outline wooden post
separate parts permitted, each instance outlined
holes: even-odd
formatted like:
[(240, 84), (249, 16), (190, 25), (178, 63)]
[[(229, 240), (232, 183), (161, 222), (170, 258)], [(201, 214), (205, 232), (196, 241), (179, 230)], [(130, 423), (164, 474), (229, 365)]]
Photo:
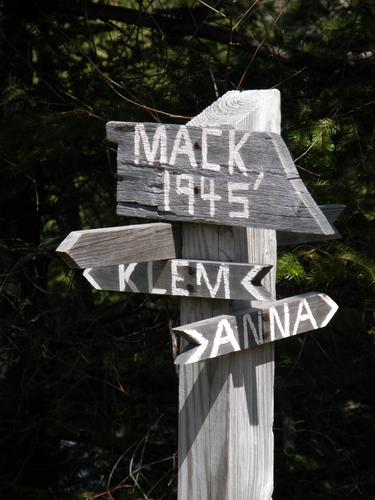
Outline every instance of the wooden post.
[[(260, 347), (181, 367), (179, 377), (179, 468), (178, 500), (267, 500), (271, 498), (273, 489), (273, 423), (274, 345), (271, 343)], [(252, 262), (274, 266), (272, 271), (264, 278), (264, 286), (275, 297), (276, 233), (272, 230), (238, 228), (184, 223), (182, 257), (192, 259), (203, 259), (219, 261)], [(278, 90), (263, 90), (259, 91), (228, 92), (187, 124), (194, 126), (228, 126), (247, 131), (267, 131), (280, 134), (280, 95)], [(186, 324), (232, 311), (239, 307), (238, 302), (228, 305), (228, 301), (191, 298), (182, 298), (181, 303), (181, 323)]]

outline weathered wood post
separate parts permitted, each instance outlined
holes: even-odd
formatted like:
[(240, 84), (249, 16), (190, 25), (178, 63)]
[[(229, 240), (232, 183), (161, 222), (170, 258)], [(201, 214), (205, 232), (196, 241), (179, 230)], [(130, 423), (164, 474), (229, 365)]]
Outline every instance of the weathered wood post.
[[(274, 347), (272, 343), (254, 349), (180, 367), (179, 384), (179, 465), (178, 500), (266, 500), (272, 497), (273, 485), (273, 427)], [(268, 264), (275, 266), (265, 280), (265, 287), (275, 296), (276, 240), (276, 231), (269, 230), (195, 224), (183, 224), (182, 257), (187, 258)], [(247, 131), (267, 131), (280, 134), (280, 95), (278, 90), (259, 90), (261, 91), (229, 92), (187, 124), (202, 127), (228, 126)], [(238, 305), (218, 300), (182, 298), (181, 303), (181, 323), (185, 324), (228, 312)]]

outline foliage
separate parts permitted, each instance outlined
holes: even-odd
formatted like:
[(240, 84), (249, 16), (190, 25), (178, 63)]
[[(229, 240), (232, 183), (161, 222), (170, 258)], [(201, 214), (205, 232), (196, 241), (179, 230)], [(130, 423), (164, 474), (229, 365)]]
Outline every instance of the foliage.
[(319, 203), (343, 203), (348, 206), (337, 224), (343, 237), (341, 241), (301, 245), (279, 253), (278, 290), (281, 297), (309, 290), (327, 291), (341, 307), (336, 321), (323, 332), (284, 341), (277, 346), (275, 500), (375, 497), (374, 443), (374, 310), (375, 128), (373, 4), (368, 0), (284, 0), (200, 2), (169, 0), (150, 2), (126, 0), (92, 1), (2, 0), (0, 23), (1, 188), (0, 233), (1, 346), (0, 423), (2, 453), (0, 497), (4, 499), (176, 498), (177, 379), (171, 361), (169, 322), (178, 322), (178, 304), (172, 299), (94, 292), (78, 272), (69, 271), (53, 252), (60, 241), (73, 229), (102, 227), (131, 221), (115, 217), (115, 150), (105, 142), (105, 122), (111, 120), (185, 122), (227, 90), (278, 87), (282, 92), (283, 134), (305, 182)]

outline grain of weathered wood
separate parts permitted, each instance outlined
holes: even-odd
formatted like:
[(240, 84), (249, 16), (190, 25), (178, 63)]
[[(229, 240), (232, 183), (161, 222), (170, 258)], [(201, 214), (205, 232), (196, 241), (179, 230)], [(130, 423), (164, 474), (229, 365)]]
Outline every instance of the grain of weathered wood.
[(183, 259), (166, 260), (142, 263), (121, 264), (117, 266), (96, 267), (86, 269), (83, 274), (96, 289), (123, 291), (135, 293), (150, 293), (154, 294), (193, 297), (201, 297), (221, 299), (260, 300), (270, 300), (270, 295), (265, 288), (261, 285), (261, 281), (272, 266), (263, 265), (191, 260)]
[(272, 302), (259, 302), (250, 309), (240, 311), (230, 315), (223, 315), (174, 328), (175, 332), (183, 337), (188, 341), (198, 346), (186, 350), (175, 359), (175, 364), (185, 364), (192, 363), (263, 345), (264, 344), (324, 327), (329, 323), (338, 308), (337, 304), (326, 294), (313, 292), (307, 293)]
[(120, 263), (141, 262), (179, 257), (181, 241), (181, 228), (177, 225), (173, 226), (168, 223), (152, 223), (117, 227), (76, 231), (71, 232), (58, 247), (56, 251), (66, 262), (71, 268), (83, 268), (115, 265)]
[[(273, 406), (274, 348), (272, 342), (260, 348), (180, 367), (179, 396), (180, 403), (179, 422), (179, 471), (178, 500), (271, 500), (273, 486)], [(273, 230), (248, 229), (196, 224), (184, 224), (182, 257), (188, 258), (245, 262), (256, 262), (274, 266), (262, 282), (274, 297), (276, 254), (276, 236)], [(263, 91), (229, 92), (191, 121), (191, 125), (217, 127), (225, 125), (247, 131), (266, 131), (280, 133), (280, 99), (278, 90)], [(181, 302), (181, 323), (185, 324), (232, 311), (239, 306), (216, 300), (183, 298)]]
[(118, 214), (162, 219), (257, 227), (320, 234), (333, 234), (333, 230), (324, 215), (314, 201), (301, 180), (286, 145), (279, 135), (271, 132), (248, 132), (211, 127), (205, 128), (187, 126), (143, 123), (109, 122), (107, 126), (107, 138), (118, 143), (118, 174), (119, 180), (117, 190)]
[(322, 235), (301, 233), (297, 233), (281, 231), (277, 231), (277, 242), (278, 246), (298, 245), (298, 244), (338, 239), (342, 237), (341, 235), (334, 225), (334, 223), (338, 218), (345, 208), (345, 205), (341, 204), (328, 204), (326, 205), (319, 205), (319, 207), (324, 214), (334, 230), (334, 234), (328, 235)]

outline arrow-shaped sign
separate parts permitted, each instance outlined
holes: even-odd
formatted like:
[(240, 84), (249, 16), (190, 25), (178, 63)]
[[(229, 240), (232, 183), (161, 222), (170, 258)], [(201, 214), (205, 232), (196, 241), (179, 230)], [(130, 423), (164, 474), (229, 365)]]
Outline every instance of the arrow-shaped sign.
[(222, 299), (257, 300), (271, 300), (271, 296), (261, 284), (262, 279), (272, 267), (266, 265), (175, 259), (160, 261), (122, 264), (115, 266), (87, 268), (84, 272), (84, 277), (97, 289), (179, 296), (202, 297)]
[(263, 344), (309, 331), (325, 327), (338, 309), (337, 305), (327, 294), (311, 292), (272, 302), (257, 302), (253, 308), (228, 315), (222, 315), (175, 328), (174, 331), (191, 343), (196, 344), (194, 348), (189, 347), (176, 358), (175, 364), (187, 364), (258, 346)]
[(56, 251), (67, 263), (70, 267), (83, 269), (91, 266), (95, 267), (115, 265), (121, 263), (144, 262), (178, 257), (180, 244), (180, 227), (165, 223), (152, 223), (118, 227), (73, 231), (65, 238)]
[[(129, 263), (152, 261), (176, 258), (180, 256), (180, 237), (181, 229), (179, 224), (159, 223), (151, 223), (107, 228), (72, 231), (59, 246), (56, 251), (67, 263), (70, 267), (83, 269), (90, 267), (98, 267)], [(278, 245), (294, 245), (305, 242), (332, 239), (340, 237), (337, 231), (331, 235), (322, 235), (277, 231), (277, 237)], [(318, 207), (323, 211), (330, 223), (334, 222), (345, 206), (341, 205), (323, 205)]]

